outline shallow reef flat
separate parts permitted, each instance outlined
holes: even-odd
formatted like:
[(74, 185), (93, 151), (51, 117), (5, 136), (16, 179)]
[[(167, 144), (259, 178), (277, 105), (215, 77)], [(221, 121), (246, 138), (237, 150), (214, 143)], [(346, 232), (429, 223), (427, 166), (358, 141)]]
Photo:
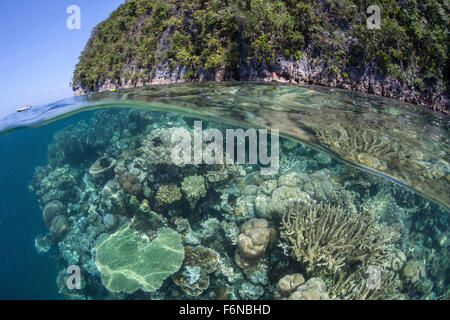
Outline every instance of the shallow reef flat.
[[(449, 216), (446, 209), (391, 181), (337, 160), (344, 157), (382, 171), (396, 171), (405, 180), (419, 179), (419, 183), (448, 187), (446, 163), (429, 161), (427, 154), (420, 158), (414, 150), (365, 127), (347, 126), (354, 118), (333, 122), (327, 127), (312, 125), (316, 130), (304, 131), (304, 136), (326, 146), (333, 156), (292, 139), (280, 138), (280, 169), (271, 175), (261, 175), (261, 166), (233, 161), (222, 164), (176, 164), (170, 159), (174, 144), (171, 138), (175, 132), (192, 135), (196, 116), (131, 108), (110, 108), (97, 111), (90, 117), (55, 133), (47, 152), (47, 164), (36, 168), (29, 187), (35, 194), (48, 230), (46, 234), (37, 235), (35, 245), (38, 252), (54, 256), (60, 271), (57, 276), (58, 291), (68, 299), (328, 299), (450, 299), (449, 272)], [(81, 268), (81, 289), (68, 290), (66, 268), (72, 264)], [(224, 123), (203, 120), (203, 128), (219, 130), (225, 137), (225, 130), (246, 122)], [(312, 107), (303, 113), (302, 122), (314, 113)], [(185, 102), (206, 97), (184, 97), (178, 98)], [(293, 113), (284, 110), (284, 118), (293, 120)], [(284, 130), (289, 130), (293, 122), (285, 122)], [(303, 131), (297, 121), (294, 133)]]

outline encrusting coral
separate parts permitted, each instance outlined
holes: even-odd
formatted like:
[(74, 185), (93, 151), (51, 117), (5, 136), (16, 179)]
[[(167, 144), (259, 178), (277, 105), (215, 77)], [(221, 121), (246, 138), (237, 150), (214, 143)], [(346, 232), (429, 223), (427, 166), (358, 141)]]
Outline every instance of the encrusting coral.
[(190, 296), (197, 296), (204, 292), (209, 287), (210, 281), (209, 274), (213, 273), (217, 268), (219, 261), (219, 255), (212, 249), (201, 246), (194, 247), (186, 246), (185, 249), (185, 259), (180, 270), (172, 276), (173, 281), (185, 291)]
[(309, 272), (319, 268), (324, 268), (333, 272), (337, 271), (347, 263), (357, 263), (383, 265), (387, 263), (386, 257), (389, 251), (393, 249), (393, 243), (399, 235), (390, 228), (383, 228), (373, 216), (348, 213), (338, 207), (321, 204), (316, 206), (295, 205), (283, 216), (281, 228), (283, 231), (281, 235), (291, 249), (298, 261), (306, 264)]

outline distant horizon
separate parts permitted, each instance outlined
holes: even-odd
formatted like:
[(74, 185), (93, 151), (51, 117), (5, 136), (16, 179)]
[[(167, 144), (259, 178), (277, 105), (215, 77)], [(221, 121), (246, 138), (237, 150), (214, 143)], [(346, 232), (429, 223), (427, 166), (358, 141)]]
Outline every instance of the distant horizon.
[[(118, 0), (95, 2), (84, 0), (62, 0), (57, 2), (46, 0), (38, 2), (18, 1), (0, 3), (0, 23), (3, 41), (6, 45), (0, 53), (0, 67), (2, 71), (0, 79), (0, 86), (3, 92), (0, 107), (0, 120), (13, 113), (18, 108), (28, 105), (36, 106), (43, 105), (74, 96), (70, 84), (72, 80), (73, 71), (80, 55), (91, 34), (92, 29), (99, 23), (107, 18), (124, 1)], [(67, 21), (71, 15), (67, 10), (72, 5), (79, 6), (81, 15), (81, 29), (71, 29), (67, 28)]]

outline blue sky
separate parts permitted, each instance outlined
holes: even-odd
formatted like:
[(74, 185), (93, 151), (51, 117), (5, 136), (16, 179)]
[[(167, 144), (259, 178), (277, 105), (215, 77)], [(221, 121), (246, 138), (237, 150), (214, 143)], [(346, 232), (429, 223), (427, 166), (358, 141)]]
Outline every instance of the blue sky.
[[(0, 52), (0, 86), (2, 93), (0, 101), (0, 118), (14, 111), (16, 107), (28, 104), (37, 105), (54, 101), (72, 95), (70, 84), (74, 68), (93, 28), (100, 22), (108, 17), (111, 12), (121, 4), (124, 0), (25, 0), (17, 0), (13, 1), (0, 1), (0, 33), (2, 46)], [(70, 5), (78, 5), (81, 10), (81, 30), (69, 30), (66, 26), (66, 22), (70, 15), (65, 12)]]

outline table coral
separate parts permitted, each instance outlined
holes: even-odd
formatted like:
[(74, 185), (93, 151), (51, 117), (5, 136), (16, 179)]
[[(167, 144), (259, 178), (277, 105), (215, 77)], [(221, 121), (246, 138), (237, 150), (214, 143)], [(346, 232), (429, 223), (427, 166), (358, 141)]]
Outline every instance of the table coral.
[(144, 235), (132, 229), (128, 223), (112, 234), (99, 241), (96, 246), (97, 253), (95, 262), (101, 273), (102, 281), (106, 288), (112, 292), (119, 292), (132, 293), (140, 289), (146, 292), (152, 292), (158, 290), (161, 286), (164, 280), (172, 274), (179, 270), (184, 258), (184, 249), (182, 243), (181, 237), (175, 230), (168, 228), (164, 228), (159, 231), (157, 238), (151, 241)]

